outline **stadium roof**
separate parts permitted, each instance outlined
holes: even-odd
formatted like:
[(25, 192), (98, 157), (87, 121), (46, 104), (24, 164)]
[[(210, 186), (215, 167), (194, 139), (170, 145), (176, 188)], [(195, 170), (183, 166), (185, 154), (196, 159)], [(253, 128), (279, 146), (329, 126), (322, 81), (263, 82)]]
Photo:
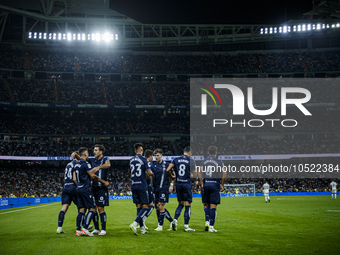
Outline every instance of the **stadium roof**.
[[(214, 25), (208, 24), (144, 24), (109, 8), (109, 0), (11, 0), (0, 0), (0, 43), (8, 43), (42, 45), (40, 44), (58, 45), (68, 38), (65, 34), (72, 34), (72, 40), (90, 40), (92, 35), (96, 33), (103, 35), (108, 32), (113, 38), (117, 38), (116, 47), (131, 48), (165, 46), (221, 44), (256, 42), (275, 40), (279, 41), (300, 38), (301, 34), (294, 32), (300, 32), (297, 27), (302, 21), (306, 24), (313, 22), (311, 31), (307, 31), (301, 36), (312, 37), (310, 36), (323, 37), (327, 29), (340, 22), (340, 0), (326, 1), (315, 0), (313, 10), (302, 15), (302, 20), (290, 20), (285, 24), (275, 24), (261, 25), (251, 24), (247, 25), (225, 24)], [(36, 40), (27, 40), (30, 32), (43, 35)], [(339, 36), (340, 29), (330, 29), (327, 36)], [(317, 32), (316, 22), (321, 23), (321, 30)], [(286, 35), (284, 26), (290, 26), (287, 31)], [(316, 31), (312, 31), (314, 23)], [(274, 33), (270, 35), (270, 27)], [(292, 30), (295, 24), (296, 31)], [(64, 36), (52, 36), (59, 34)]]

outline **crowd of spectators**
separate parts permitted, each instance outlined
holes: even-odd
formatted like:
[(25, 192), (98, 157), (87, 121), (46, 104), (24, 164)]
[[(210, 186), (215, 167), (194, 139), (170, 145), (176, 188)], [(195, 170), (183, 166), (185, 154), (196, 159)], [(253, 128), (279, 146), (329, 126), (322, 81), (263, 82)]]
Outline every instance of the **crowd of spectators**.
[(336, 50), (331, 51), (295, 52), (266, 53), (232, 54), (226, 53), (222, 54), (200, 55), (153, 55), (149, 54), (141, 55), (120, 54), (116, 53), (86, 52), (49, 51), (41, 50), (16, 50), (2, 49), (0, 52), (1, 63), (0, 68), (7, 68), (21, 70), (31, 69), (37, 71), (76, 72), (76, 71), (98, 73), (147, 73), (158, 74), (162, 73), (191, 74), (216, 74), (239, 73), (253, 73), (302, 72), (335, 71), (339, 70), (340, 64), (340, 51)]

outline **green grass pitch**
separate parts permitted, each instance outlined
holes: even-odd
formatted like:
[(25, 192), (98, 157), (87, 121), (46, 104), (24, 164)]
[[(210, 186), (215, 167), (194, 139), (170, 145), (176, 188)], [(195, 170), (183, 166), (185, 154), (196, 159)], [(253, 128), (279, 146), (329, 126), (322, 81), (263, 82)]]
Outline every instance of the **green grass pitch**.
[[(63, 228), (67, 234), (56, 234), (58, 214), (61, 208), (60, 203), (5, 210), (0, 211), (0, 254), (79, 254), (207, 254), (339, 254), (340, 248), (339, 236), (340, 232), (340, 199), (331, 201), (331, 196), (303, 196), (275, 197), (271, 196), (271, 203), (265, 203), (263, 197), (222, 198), (222, 204), (217, 207), (216, 233), (204, 232), (205, 219), (201, 200), (197, 197), (192, 204), (190, 226), (197, 231), (189, 233), (183, 231), (183, 219), (184, 209), (179, 219), (178, 231), (167, 231), (169, 224), (166, 219), (163, 232), (157, 232), (153, 230), (157, 227), (157, 222), (155, 210), (146, 222), (150, 234), (135, 236), (129, 228), (129, 224), (133, 222), (136, 214), (135, 206), (131, 200), (110, 200), (110, 206), (106, 208), (107, 216), (107, 235), (102, 237), (98, 236), (92, 237), (75, 237), (75, 222), (77, 211), (73, 204), (65, 216)], [(178, 202), (171, 198), (167, 208), (173, 217)]]

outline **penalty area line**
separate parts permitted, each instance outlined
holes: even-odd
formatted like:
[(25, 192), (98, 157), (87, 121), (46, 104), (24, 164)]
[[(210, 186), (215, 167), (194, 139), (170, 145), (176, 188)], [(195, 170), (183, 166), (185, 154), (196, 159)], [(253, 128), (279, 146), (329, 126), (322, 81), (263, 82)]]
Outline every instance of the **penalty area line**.
[(34, 206), (29, 208), (14, 210), (0, 213), (0, 215), (5, 214), (16, 212), (27, 210), (33, 209), (37, 208), (44, 207), (52, 205), (55, 205), (55, 203), (51, 203), (51, 204), (36, 206)]

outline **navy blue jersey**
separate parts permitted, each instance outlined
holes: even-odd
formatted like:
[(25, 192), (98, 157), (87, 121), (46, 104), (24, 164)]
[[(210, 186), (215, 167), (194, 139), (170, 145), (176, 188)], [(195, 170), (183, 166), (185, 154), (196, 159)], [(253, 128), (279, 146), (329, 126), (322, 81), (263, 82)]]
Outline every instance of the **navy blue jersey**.
[(169, 165), (169, 163), (162, 161), (159, 165), (157, 162), (151, 164), (151, 169), (155, 176), (154, 179), (154, 181), (156, 189), (158, 189), (169, 186), (170, 184), (169, 177), (166, 171), (166, 170)]
[(89, 175), (86, 173), (92, 169), (90, 163), (89, 163), (83, 159), (80, 159), (74, 167), (74, 171), (76, 174), (77, 185), (77, 189), (86, 189), (91, 187), (91, 184)]
[(147, 181), (146, 172), (151, 169), (151, 165), (149, 161), (146, 158), (139, 154), (136, 154), (135, 156), (130, 159), (129, 166), (130, 167), (132, 184), (131, 188), (138, 189), (147, 189)]
[(76, 160), (72, 160), (72, 161), (68, 163), (65, 169), (64, 178), (64, 189), (67, 188), (67, 189), (74, 188), (76, 187), (75, 182), (74, 184), (73, 177), (74, 167), (77, 163), (77, 161)]
[[(89, 159), (91, 164), (92, 168), (103, 165), (108, 159), (109, 161), (108, 157), (104, 156), (102, 158), (98, 160), (97, 158), (91, 158)], [(107, 170), (109, 169), (99, 169), (95, 174), (100, 178), (106, 181), (107, 181)], [(96, 186), (102, 187), (106, 187), (105, 185), (100, 182), (94, 181), (93, 179), (92, 186), (93, 187), (98, 187)]]
[(190, 176), (191, 171), (194, 171), (195, 169), (195, 162), (194, 160), (189, 158), (190, 157), (186, 155), (182, 155), (182, 156), (176, 158), (170, 163), (174, 165), (175, 171), (174, 169), (176, 176), (178, 185), (180, 183), (191, 183)]
[(219, 160), (214, 156), (209, 156), (201, 163), (200, 167), (202, 167), (202, 172), (201, 172), (204, 185), (218, 185), (218, 187), (221, 183), (222, 175), (223, 174), (222, 170), (224, 166), (223, 161)]

